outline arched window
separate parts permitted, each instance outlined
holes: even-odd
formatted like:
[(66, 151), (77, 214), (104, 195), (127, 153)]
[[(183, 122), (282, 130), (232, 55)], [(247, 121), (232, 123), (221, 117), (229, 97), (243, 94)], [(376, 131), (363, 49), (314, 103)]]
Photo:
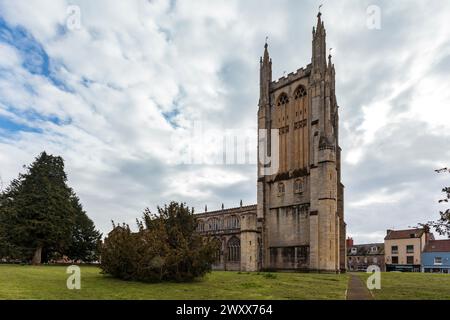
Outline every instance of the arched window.
[(220, 224), (220, 220), (217, 218), (212, 218), (208, 221), (209, 223), (209, 230), (216, 231), (214, 230), (219, 230), (221, 228)]
[(207, 225), (208, 231), (213, 230), (213, 223), (212, 219), (208, 219), (207, 221)]
[(232, 237), (228, 242), (227, 246), (228, 254), (228, 261), (235, 262), (239, 262), (240, 260), (240, 239), (236, 237)]
[(205, 222), (202, 220), (200, 220), (198, 221), (197, 230), (201, 232), (205, 231)]
[(303, 192), (303, 180), (301, 179), (297, 179), (296, 181), (295, 179), (294, 186), (294, 192), (298, 194), (302, 194)]
[(285, 192), (285, 187), (284, 183), (280, 182), (279, 184), (278, 182), (278, 193), (281, 194)]
[(277, 106), (281, 106), (285, 105), (289, 103), (289, 99), (286, 93), (282, 93), (279, 97), (278, 99)]
[(227, 223), (227, 228), (230, 229), (235, 229), (240, 228), (239, 218), (237, 216), (233, 215), (229, 217), (228, 216)]
[(215, 263), (217, 264), (221, 262), (222, 248), (222, 241), (218, 238), (214, 238), (214, 240), (216, 247), (216, 252), (214, 253)]
[(302, 86), (299, 86), (296, 90), (294, 94), (294, 99), (300, 99), (304, 97), (306, 97), (307, 93), (305, 87), (301, 85)]

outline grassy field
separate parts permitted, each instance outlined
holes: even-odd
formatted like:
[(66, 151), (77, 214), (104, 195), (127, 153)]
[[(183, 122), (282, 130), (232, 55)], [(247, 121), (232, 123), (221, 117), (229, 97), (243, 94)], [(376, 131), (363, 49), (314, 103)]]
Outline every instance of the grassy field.
[[(380, 300), (450, 300), (450, 275), (442, 274), (418, 273), (382, 273), (381, 278), (381, 290), (372, 290), (372, 293), (375, 299)], [(365, 283), (369, 275), (365, 273), (357, 273)]]
[[(306, 300), (311, 299), (345, 299), (345, 293), (348, 283), (349, 275), (312, 274), (292, 273), (249, 273), (227, 272), (212, 272), (204, 278), (191, 283), (176, 283), (150, 284), (121, 281), (100, 273), (99, 268), (90, 266), (81, 267), (81, 290), (67, 290), (66, 281), (69, 276), (66, 272), (66, 267), (56, 266), (43, 266), (39, 267), (12, 265), (0, 265), (0, 299), (179, 299), (183, 300), (196, 299), (217, 299), (221, 300), (252, 299), (258, 300), (267, 299), (281, 300), (286, 299)], [(372, 290), (375, 299), (396, 299), (403, 300), (418, 299), (422, 300), (433, 299), (450, 300), (450, 275), (414, 273), (382, 273), (381, 290)], [(365, 282), (369, 275), (365, 273), (356, 273)]]
[(348, 282), (348, 275), (309, 274), (293, 273), (248, 273), (226, 272), (212, 272), (203, 279), (190, 283), (177, 283), (149, 284), (134, 282), (126, 282), (102, 275), (97, 267), (81, 267), (81, 290), (68, 290), (66, 286), (67, 275), (65, 267), (57, 266), (43, 266), (39, 267), (10, 265), (0, 265), (0, 299), (183, 299), (187, 299), (276, 299), (345, 299), (345, 292)]

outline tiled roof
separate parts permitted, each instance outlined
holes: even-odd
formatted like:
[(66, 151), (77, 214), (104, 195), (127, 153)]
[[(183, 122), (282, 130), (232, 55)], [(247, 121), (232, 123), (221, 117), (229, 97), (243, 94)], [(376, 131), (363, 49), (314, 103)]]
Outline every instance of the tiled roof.
[(424, 249), (424, 252), (450, 252), (450, 240), (432, 240), (428, 242)]
[[(375, 255), (380, 255), (384, 254), (384, 244), (382, 243), (370, 243), (372, 244), (368, 244), (354, 245), (348, 248), (348, 255), (350, 256), (354, 256)], [(373, 247), (377, 247), (377, 250), (373, 252), (371, 248)], [(355, 251), (351, 249), (356, 247), (356, 252), (353, 252)]]
[(425, 231), (424, 229), (410, 229), (406, 230), (388, 230), (388, 233), (384, 240), (400, 239), (419, 238), (422, 236)]

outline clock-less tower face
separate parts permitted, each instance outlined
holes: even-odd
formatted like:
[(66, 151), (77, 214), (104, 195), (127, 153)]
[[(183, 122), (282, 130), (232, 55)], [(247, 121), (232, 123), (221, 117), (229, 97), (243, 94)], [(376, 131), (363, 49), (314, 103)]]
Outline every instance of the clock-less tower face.
[(275, 156), (273, 152), (274, 138), (278, 144), (278, 171), (274, 174), (263, 174), (258, 171), (258, 191), (257, 216), (264, 224), (262, 231), (264, 264), (265, 268), (323, 270), (335, 272), (345, 268), (345, 227), (343, 209), (343, 187), (340, 181), (340, 151), (337, 134), (338, 130), (337, 117), (337, 106), (334, 89), (335, 74), (334, 66), (326, 56), (326, 33), (319, 13), (316, 27), (313, 32), (312, 53), (312, 63), (275, 81), (271, 77), (272, 62), (265, 47), (264, 58), (261, 58), (261, 77), (260, 89), (261, 93), (258, 114), (258, 129), (278, 129), (278, 135), (270, 137), (268, 148), (272, 150), (271, 157)]
[(309, 161), (309, 134), (308, 127), (309, 109), (308, 96), (306, 87), (307, 81), (298, 81), (285, 88), (282, 88), (273, 94), (276, 102), (273, 107), (272, 118), (272, 127), (279, 130), (279, 173), (302, 169), (307, 169)]

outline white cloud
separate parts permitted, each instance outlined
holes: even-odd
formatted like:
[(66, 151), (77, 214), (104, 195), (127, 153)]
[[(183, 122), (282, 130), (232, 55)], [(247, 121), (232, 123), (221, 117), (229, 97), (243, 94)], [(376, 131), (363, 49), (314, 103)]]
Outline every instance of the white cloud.
[(386, 188), (382, 188), (381, 190), (377, 192), (371, 193), (359, 200), (347, 204), (351, 207), (365, 207), (380, 204), (395, 204), (405, 200), (408, 198), (409, 194), (407, 190), (404, 190), (396, 192), (391, 191)]
[[(5, 182), (11, 179), (43, 149), (65, 157), (70, 183), (80, 196), (88, 212), (103, 231), (109, 230), (109, 220), (132, 222), (146, 205), (154, 207), (172, 199), (189, 201), (189, 205), (200, 207), (207, 203), (210, 209), (219, 208), (220, 203), (237, 204), (240, 198), (255, 203), (255, 168), (251, 166), (204, 166), (190, 167), (173, 165), (174, 147), (172, 135), (177, 132), (187, 132), (194, 120), (200, 120), (219, 130), (231, 128), (242, 130), (255, 128), (258, 96), (258, 69), (264, 38), (268, 35), (275, 77), (310, 63), (311, 28), (315, 24), (316, 4), (285, 0), (274, 5), (273, 1), (121, 1), (69, 1), (81, 8), (81, 30), (65, 31), (68, 1), (0, 1), (0, 12), (5, 21), (13, 27), (21, 26), (33, 35), (50, 57), (51, 78), (32, 73), (22, 66), (22, 55), (13, 46), (0, 42), (0, 67), (9, 70), (0, 76), (0, 115), (42, 132), (22, 132), (0, 137), (0, 174)], [(439, 73), (436, 67), (449, 56), (447, 5), (434, 5), (382, 2), (382, 30), (372, 32), (366, 28), (366, 3), (343, 2), (327, 3), (323, 9), (329, 45), (335, 49), (333, 58), (337, 69), (338, 100), (341, 106), (341, 140), (344, 160), (343, 181), (346, 186), (346, 218), (350, 233), (371, 241), (387, 227), (407, 218), (401, 203), (409, 199), (409, 219), (430, 219), (438, 207), (431, 205), (442, 181), (434, 181), (432, 171), (436, 164), (444, 164), (449, 157), (437, 147), (448, 142), (448, 69)], [(409, 197), (407, 193), (414, 189), (411, 179), (418, 179), (425, 191), (423, 197)], [(196, 148), (213, 154), (218, 146), (194, 143)], [(392, 212), (384, 221), (377, 221), (387, 208)], [(25, 117), (31, 111), (42, 118)], [(69, 90), (55, 84), (54, 79), (64, 84)], [(60, 119), (61, 124), (50, 121), (51, 117)]]

